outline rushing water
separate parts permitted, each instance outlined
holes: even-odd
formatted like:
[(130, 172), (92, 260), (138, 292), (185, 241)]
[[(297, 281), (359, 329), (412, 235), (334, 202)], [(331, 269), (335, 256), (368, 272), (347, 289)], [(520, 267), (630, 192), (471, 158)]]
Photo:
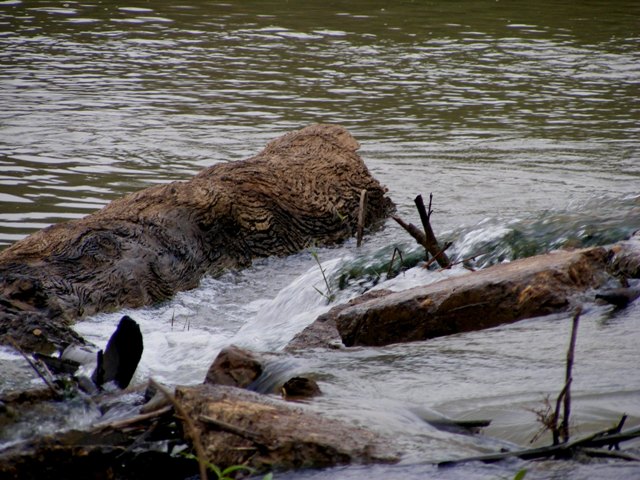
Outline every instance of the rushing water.
[[(145, 2), (0, 0), (0, 247), (49, 224), (83, 216), (124, 194), (152, 184), (187, 178), (206, 165), (249, 157), (275, 136), (314, 122), (341, 123), (362, 142), (361, 153), (374, 175), (388, 186), (401, 216), (416, 222), (412, 199), (417, 194), (434, 192), (434, 227), (439, 235), (453, 241), (452, 253), (462, 257), (480, 252), (479, 263), (489, 264), (568, 246), (605, 244), (623, 238), (640, 227), (640, 3), (632, 1), (586, 2), (518, 2), (484, 1), (384, 2), (380, 1), (320, 2), (248, 1), (220, 3), (198, 0)], [(280, 474), (276, 478), (394, 478), (497, 479), (527, 467), (527, 478), (638, 478), (640, 468), (626, 465), (526, 462), (436, 470), (430, 462), (494, 450), (506, 442), (526, 445), (537, 429), (532, 408), (538, 408), (545, 395), (556, 395), (562, 383), (569, 322), (565, 314), (447, 338), (382, 348), (303, 353), (282, 361), (281, 371), (315, 374), (325, 394), (307, 407), (372, 428), (392, 438), (404, 455), (401, 465), (345, 468), (323, 472)], [(326, 289), (318, 266), (309, 251), (286, 258), (265, 259), (246, 270), (204, 279), (200, 287), (162, 305), (126, 312), (141, 323), (146, 349), (136, 378), (142, 381), (150, 375), (169, 383), (198, 383), (219, 349), (230, 343), (274, 351), (331, 305), (313, 288)], [(579, 331), (574, 390), (574, 424), (583, 433), (610, 426), (626, 411), (629, 425), (640, 424), (639, 305), (620, 312), (588, 303)], [(459, 269), (444, 275), (413, 268), (389, 282), (379, 268), (397, 244), (406, 252), (416, 251), (404, 232), (390, 222), (383, 231), (372, 233), (359, 252), (353, 243), (316, 252), (337, 291), (340, 277), (349, 279), (337, 295), (340, 302), (371, 286), (402, 289), (464, 272)], [(493, 418), (481, 438), (437, 431), (420, 419), (439, 415), (468, 419)], [(36, 382), (14, 354), (2, 349), (0, 391)], [(122, 313), (97, 316), (78, 324), (77, 331), (103, 346)]]

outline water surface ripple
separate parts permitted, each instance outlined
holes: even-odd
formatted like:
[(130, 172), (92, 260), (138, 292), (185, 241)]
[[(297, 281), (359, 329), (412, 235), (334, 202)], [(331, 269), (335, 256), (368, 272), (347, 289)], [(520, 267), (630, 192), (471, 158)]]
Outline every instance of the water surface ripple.
[[(362, 143), (361, 153), (374, 175), (387, 185), (401, 215), (416, 223), (413, 196), (435, 194), (435, 231), (454, 242), (451, 254), (463, 256), (485, 251), (480, 263), (491, 264), (557, 248), (612, 243), (640, 228), (640, 29), (640, 3), (633, 1), (588, 2), (402, 1), (301, 2), (188, 0), (143, 2), (0, 0), (0, 249), (51, 223), (82, 217), (122, 195), (150, 185), (188, 178), (204, 166), (250, 157), (277, 135), (316, 122), (341, 123)], [(308, 407), (366, 425), (396, 439), (406, 453), (401, 466), (361, 467), (277, 476), (284, 478), (408, 478), (483, 479), (510, 478), (520, 467), (528, 468), (527, 478), (632, 478), (640, 474), (633, 466), (538, 463), (436, 470), (428, 462), (496, 449), (505, 444), (526, 444), (537, 427), (531, 410), (547, 395), (555, 395), (562, 380), (569, 317), (560, 315), (445, 339), (374, 349), (299, 354), (287, 368), (317, 375), (326, 394)], [(230, 342), (261, 349), (276, 350), (328, 306), (312, 287), (324, 288), (317, 266), (308, 251), (285, 259), (265, 259), (247, 270), (205, 279), (200, 287), (162, 305), (127, 312), (142, 324), (146, 348), (137, 379), (152, 375), (169, 383), (199, 383), (217, 350)], [(585, 432), (611, 425), (623, 411), (630, 415), (629, 424), (640, 424), (640, 377), (637, 371), (638, 307), (617, 313), (589, 303), (578, 340), (575, 420)], [(357, 252), (353, 244), (317, 251), (327, 270), (336, 273), (377, 264), (396, 246), (415, 252), (404, 232), (392, 224), (368, 237), (364, 248)], [(345, 300), (370, 286), (403, 288), (438, 279), (416, 268), (390, 283), (370, 269), (363, 276), (350, 278), (339, 298)], [(437, 431), (420, 419), (440, 414), (463, 418), (494, 418), (484, 437), (472, 438)], [(2, 349), (1, 391), (37, 382), (10, 351)], [(79, 324), (77, 329), (102, 347), (122, 312), (97, 316)]]

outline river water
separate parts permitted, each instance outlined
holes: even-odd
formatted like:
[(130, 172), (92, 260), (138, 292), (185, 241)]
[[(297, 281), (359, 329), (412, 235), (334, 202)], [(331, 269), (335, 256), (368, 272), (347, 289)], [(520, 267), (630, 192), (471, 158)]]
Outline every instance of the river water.
[[(414, 195), (434, 193), (433, 227), (441, 238), (453, 241), (452, 254), (461, 257), (482, 252), (481, 265), (504, 261), (561, 247), (605, 244), (626, 237), (640, 226), (640, 5), (634, 1), (582, 2), (467, 1), (391, 2), (357, 0), (328, 2), (161, 0), (150, 2), (0, 0), (0, 248), (50, 224), (84, 216), (126, 193), (154, 184), (188, 178), (206, 165), (249, 157), (274, 137), (315, 122), (340, 123), (362, 143), (361, 153), (373, 174), (388, 187), (402, 217), (415, 223)], [(273, 371), (315, 374), (325, 395), (306, 406), (388, 435), (403, 455), (400, 465), (349, 468), (276, 475), (278, 479), (388, 478), (503, 479), (526, 467), (528, 479), (640, 478), (640, 466), (600, 463), (507, 462), (491, 466), (472, 465), (439, 471), (431, 463), (496, 450), (505, 444), (526, 446), (538, 427), (531, 409), (539, 408), (546, 394), (554, 399), (562, 385), (570, 315), (557, 315), (488, 330), (411, 344), (328, 352), (314, 351), (277, 361)], [(143, 382), (149, 375), (171, 384), (200, 382), (220, 347), (233, 343), (261, 350), (277, 350), (330, 305), (315, 289), (326, 290), (319, 267), (310, 251), (289, 257), (259, 260), (249, 269), (204, 279), (200, 287), (156, 307), (96, 316), (78, 324), (77, 330), (102, 347), (124, 312), (142, 324), (146, 351), (135, 378)], [(574, 379), (573, 423), (577, 435), (611, 426), (626, 412), (629, 426), (640, 425), (639, 305), (618, 312), (587, 302), (579, 330)], [(355, 267), (380, 265), (397, 245), (409, 256), (417, 250), (403, 231), (390, 222), (382, 231), (370, 233), (359, 251), (353, 242), (315, 252), (337, 291), (337, 277)], [(416, 268), (386, 282), (384, 274), (355, 276), (337, 296), (341, 302), (372, 286), (400, 289), (463, 273), (460, 269), (445, 274)], [(438, 431), (422, 420), (440, 415), (463, 419), (493, 419), (479, 438)], [(37, 383), (18, 357), (4, 348), (0, 391)]]

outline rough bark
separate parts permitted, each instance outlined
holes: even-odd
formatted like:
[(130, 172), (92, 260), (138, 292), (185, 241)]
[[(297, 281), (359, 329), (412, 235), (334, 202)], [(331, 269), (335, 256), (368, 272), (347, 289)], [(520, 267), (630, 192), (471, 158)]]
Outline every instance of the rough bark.
[(179, 387), (176, 391), (176, 398), (194, 421), (209, 462), (222, 466), (243, 464), (262, 470), (274, 469), (315, 468), (351, 463), (396, 462), (398, 457), (389, 453), (389, 447), (376, 435), (370, 431), (293, 407), (282, 401), (248, 391), (226, 386), (201, 385), (194, 387)]
[(6, 343), (6, 337), (11, 334), (26, 349), (46, 352), (82, 340), (66, 327), (78, 318), (102, 311), (147, 305), (167, 299), (178, 291), (194, 288), (204, 274), (247, 265), (256, 257), (291, 254), (311, 245), (331, 244), (345, 240), (356, 231), (360, 191), (367, 190), (368, 204), (365, 219), (367, 226), (383, 218), (392, 210), (392, 202), (384, 196), (386, 191), (371, 175), (356, 151), (360, 145), (343, 127), (329, 125), (314, 125), (285, 135), (271, 142), (258, 155), (243, 161), (218, 164), (204, 170), (191, 180), (156, 186), (131, 194), (82, 219), (51, 226), (20, 241), (0, 253), (0, 342)]

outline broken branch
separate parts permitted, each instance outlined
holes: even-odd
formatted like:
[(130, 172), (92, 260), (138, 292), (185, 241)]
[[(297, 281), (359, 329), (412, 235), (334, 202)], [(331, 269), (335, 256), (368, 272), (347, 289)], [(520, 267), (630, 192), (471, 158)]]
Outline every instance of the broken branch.
[(427, 212), (421, 195), (417, 195), (414, 200), (420, 216), (424, 231), (426, 241), (425, 245), (426, 251), (433, 256), (441, 267), (446, 268), (451, 262), (445, 253), (441, 249), (430, 224), (430, 217), (432, 212), (431, 207), (433, 194), (430, 194), (429, 209)]
[(208, 480), (205, 451), (202, 445), (198, 431), (195, 427), (192, 420), (178, 401), (169, 391), (158, 383), (153, 379), (149, 379), (149, 384), (162, 393), (173, 406), (177, 414), (183, 419), (187, 435), (191, 438), (193, 446), (196, 452), (197, 459), (199, 466), (199, 471), (201, 480)]

